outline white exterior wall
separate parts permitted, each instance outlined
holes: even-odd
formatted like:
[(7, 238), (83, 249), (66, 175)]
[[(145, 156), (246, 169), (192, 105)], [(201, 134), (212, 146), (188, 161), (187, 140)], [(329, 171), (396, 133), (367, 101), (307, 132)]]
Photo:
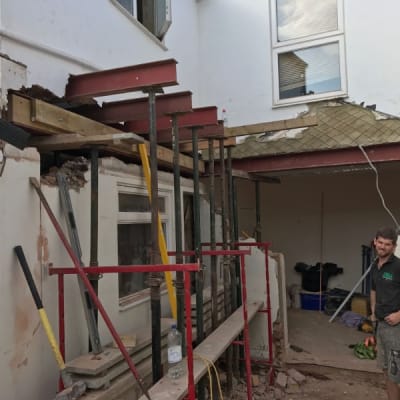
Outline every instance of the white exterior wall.
[[(272, 83), (270, 21), (268, 2), (264, 0), (172, 0), (173, 23), (165, 39), (165, 46), (158, 43), (122, 13), (111, 0), (35, 0), (2, 0), (0, 4), (0, 52), (27, 66), (27, 85), (38, 84), (62, 96), (69, 74), (73, 74), (142, 63), (174, 57), (178, 60), (178, 86), (169, 88), (165, 92), (192, 90), (194, 106), (216, 105), (227, 110), (228, 126), (240, 125), (293, 117), (307, 108), (302, 105), (272, 108)], [(39, 162), (34, 156), (32, 160), (10, 158), (0, 179), (1, 278), (1, 307), (3, 319), (0, 329), (2, 358), (0, 383), (3, 397), (8, 400), (51, 399), (56, 391), (57, 370), (28, 291), (11, 250), (17, 244), (23, 245), (37, 281), (52, 323), (57, 328), (56, 278), (47, 276), (38, 254), (37, 242), (40, 231), (40, 209), (37, 197), (29, 187), (28, 176), (39, 176)], [(377, 198), (371, 173), (356, 176), (334, 177), (284, 178), (282, 185), (262, 185), (264, 237), (273, 243), (272, 249), (285, 253), (289, 284), (298, 281), (299, 277), (291, 268), (296, 261), (315, 262), (319, 250), (320, 194), (315, 188), (324, 187), (325, 209), (324, 260), (336, 262), (346, 270), (329, 284), (349, 289), (360, 273), (360, 244), (369, 241), (377, 226), (389, 221)], [(392, 42), (399, 36), (398, 16), (400, 5), (396, 0), (387, 0), (384, 7), (371, 0), (344, 0), (349, 100), (377, 104), (377, 110), (399, 115), (396, 65), (400, 56), (394, 51)], [(116, 177), (102, 172), (100, 179), (99, 263), (117, 264), (116, 232), (109, 227), (116, 226)], [(118, 285), (115, 277), (109, 275), (100, 280), (100, 297), (121, 332), (149, 321), (149, 307), (144, 303), (123, 311), (118, 307)], [(66, 289), (67, 359), (87, 350), (86, 335), (74, 277), (67, 277)], [(77, 219), (83, 248), (87, 250), (89, 245), (89, 189), (88, 184), (79, 195), (73, 194), (74, 203), (78, 204)], [(48, 239), (49, 261), (57, 265), (70, 262), (44, 212), (42, 221), (44, 233)], [(239, 190), (239, 204), (252, 205), (246, 210), (241, 210), (241, 228), (251, 233), (254, 226), (250, 217), (254, 212), (251, 190)], [(397, 174), (386, 176), (388, 202), (396, 210), (399, 198), (389, 183), (397, 180)], [(43, 188), (56, 214), (60, 218), (58, 194), (55, 188)], [(111, 338), (102, 324), (101, 336), (104, 342)], [(3, 63), (1, 72), (3, 89), (6, 80)], [(202, 232), (206, 241), (209, 233), (206, 223)]]

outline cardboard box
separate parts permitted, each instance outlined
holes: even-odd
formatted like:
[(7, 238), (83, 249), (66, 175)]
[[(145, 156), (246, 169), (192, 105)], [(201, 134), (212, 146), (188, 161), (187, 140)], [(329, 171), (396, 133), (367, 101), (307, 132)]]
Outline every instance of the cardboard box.
[(366, 296), (354, 295), (351, 301), (351, 311), (352, 311), (363, 316), (367, 317), (371, 314), (370, 309), (370, 302), (368, 297)]

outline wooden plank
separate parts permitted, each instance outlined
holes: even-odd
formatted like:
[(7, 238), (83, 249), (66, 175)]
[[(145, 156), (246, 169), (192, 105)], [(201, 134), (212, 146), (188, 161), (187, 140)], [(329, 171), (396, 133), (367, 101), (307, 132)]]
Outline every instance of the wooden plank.
[[(231, 343), (240, 333), (243, 330), (244, 324), (242, 307), (239, 308), (230, 316), (214, 331), (201, 343), (194, 349), (194, 354), (215, 362), (218, 359)], [(150, 388), (149, 393), (152, 400), (179, 400), (184, 398), (188, 391), (187, 382), (187, 373), (177, 379), (171, 379), (166, 375), (152, 387)], [(207, 371), (206, 365), (200, 359), (194, 359), (194, 379), (196, 384)], [(248, 319), (250, 322), (262, 306), (262, 302), (248, 303)], [(142, 395), (139, 400), (146, 400), (146, 396)]]
[[(181, 143), (179, 146), (180, 152), (187, 153), (192, 153), (193, 151), (192, 143), (190, 142), (186, 142), (188, 143)], [(228, 147), (235, 146), (236, 144), (236, 139), (235, 137), (231, 137), (227, 139), (224, 139), (224, 147)], [(198, 142), (198, 149), (201, 150), (208, 150), (209, 146), (208, 144), (208, 140), (202, 140)], [(213, 142), (213, 148), (215, 149), (219, 149), (219, 140), (214, 139)]]
[[(9, 95), (9, 110), (8, 117), (9, 121), (23, 127), (49, 135), (72, 133), (77, 133), (83, 136), (89, 136), (95, 134), (102, 134), (125, 133), (117, 129), (100, 123), (37, 99), (31, 99), (14, 94)], [(109, 145), (105, 148), (112, 153), (131, 158), (136, 159), (140, 158), (136, 145), (131, 145), (122, 143), (118, 145)], [(173, 164), (173, 150), (158, 145), (157, 150), (157, 156), (160, 165), (171, 167)], [(180, 157), (180, 165), (182, 170), (189, 171), (193, 171), (193, 158), (182, 154)], [(205, 172), (205, 166), (203, 161), (199, 161), (199, 173)], [(143, 141), (146, 145), (149, 155), (149, 141)], [(32, 109), (35, 115), (31, 118)]]
[[(59, 134), (51, 136), (35, 136), (30, 138), (28, 145), (31, 146), (36, 147), (41, 151), (50, 151), (72, 149), (76, 149), (87, 145), (114, 144), (119, 144), (123, 142), (130, 144), (137, 143), (137, 135), (130, 133), (119, 133), (85, 136), (78, 134), (68, 133), (70, 134)], [(140, 138), (142, 143), (144, 141)]]
[(245, 135), (255, 134), (298, 128), (307, 127), (318, 125), (318, 121), (316, 115), (311, 115), (290, 119), (267, 122), (256, 124), (225, 128), (225, 137), (233, 137)]
[(66, 133), (62, 129), (52, 128), (43, 125), (31, 119), (31, 106), (30, 99), (25, 97), (14, 94), (8, 94), (8, 105), (7, 120), (19, 126), (26, 128), (48, 135), (52, 135), (62, 133)]
[[(111, 347), (99, 355), (94, 358), (92, 353), (82, 355), (66, 363), (67, 372), (71, 373), (85, 375), (97, 375), (105, 371), (124, 359), (119, 349), (116, 349)], [(149, 326), (135, 332), (137, 339), (137, 346), (134, 348), (127, 348), (127, 350), (130, 355), (136, 353), (151, 343), (151, 327)], [(166, 336), (173, 321), (172, 319), (161, 318), (161, 329), (162, 335)]]

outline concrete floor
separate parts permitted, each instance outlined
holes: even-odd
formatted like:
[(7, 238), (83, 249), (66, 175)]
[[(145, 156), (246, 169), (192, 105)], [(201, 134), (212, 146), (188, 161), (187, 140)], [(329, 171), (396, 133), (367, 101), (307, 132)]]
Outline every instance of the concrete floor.
[(349, 328), (342, 324), (339, 317), (331, 323), (328, 322), (330, 317), (323, 313), (318, 311), (311, 311), (299, 309), (288, 309), (288, 322), (289, 342), (290, 346), (301, 349), (303, 351), (295, 351), (290, 347), (287, 354), (286, 362), (290, 364), (313, 364), (353, 370), (376, 372), (381, 372), (376, 366), (376, 360), (361, 360), (356, 357), (348, 346), (359, 342), (369, 335), (359, 331), (355, 328)]

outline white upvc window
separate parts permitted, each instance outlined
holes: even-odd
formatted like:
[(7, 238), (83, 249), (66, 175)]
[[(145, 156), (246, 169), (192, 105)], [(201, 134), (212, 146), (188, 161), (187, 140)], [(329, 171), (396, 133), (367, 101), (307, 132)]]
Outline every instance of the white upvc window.
[(160, 40), (163, 39), (170, 26), (172, 21), (171, 14), (171, 0), (110, 0), (115, 4), (120, 6), (128, 16), (139, 22), (143, 26), (153, 35)]
[[(146, 189), (140, 187), (119, 185), (118, 190), (119, 207), (118, 222), (118, 261), (119, 265), (140, 265), (151, 264), (152, 239), (151, 232), (151, 209)], [(124, 305), (143, 298), (149, 295), (148, 286), (146, 282), (149, 274), (139, 273), (119, 273), (119, 292), (120, 304)], [(170, 212), (171, 192), (159, 190), (159, 213), (166, 238), (171, 228), (169, 218)]]
[(271, 0), (272, 49), (274, 106), (301, 103), (343, 96), (347, 95), (347, 85), (344, 43), (343, 18), (343, 7), (342, 0)]

